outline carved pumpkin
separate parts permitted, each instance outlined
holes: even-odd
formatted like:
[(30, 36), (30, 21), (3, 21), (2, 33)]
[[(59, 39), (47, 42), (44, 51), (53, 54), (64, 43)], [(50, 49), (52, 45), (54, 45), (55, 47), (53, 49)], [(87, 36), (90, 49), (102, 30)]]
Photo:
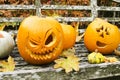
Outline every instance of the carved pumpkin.
[(96, 50), (94, 49), (98, 49), (98, 51), (104, 54), (109, 54), (113, 52), (115, 48), (116, 49), (117, 48), (120, 41), (120, 33), (118, 27), (109, 23), (106, 21), (99, 18), (96, 18), (93, 22), (89, 24), (85, 32), (84, 38), (84, 42), (87, 49), (92, 52)]
[(10, 34), (4, 31), (0, 31), (0, 58), (4, 58), (9, 56), (10, 54), (11, 52), (12, 54), (12, 51), (14, 48), (15, 43), (14, 40)]
[(17, 41), (18, 49), (20, 53), (20, 54), (23, 58), (23, 59), (29, 63), (34, 64), (44, 64), (49, 63), (51, 62), (59, 56), (63, 49), (63, 32), (61, 26), (58, 21), (55, 20), (51, 18), (45, 17), (47, 18), (43, 17), (45, 18), (35, 16), (31, 16), (23, 20), (18, 30)]
[(64, 24), (61, 23), (61, 24), (63, 31), (64, 37), (64, 41), (62, 42), (64, 42), (63, 46), (65, 46), (62, 48), (67, 49), (73, 47), (75, 43), (76, 39), (76, 32), (74, 28), (70, 25)]

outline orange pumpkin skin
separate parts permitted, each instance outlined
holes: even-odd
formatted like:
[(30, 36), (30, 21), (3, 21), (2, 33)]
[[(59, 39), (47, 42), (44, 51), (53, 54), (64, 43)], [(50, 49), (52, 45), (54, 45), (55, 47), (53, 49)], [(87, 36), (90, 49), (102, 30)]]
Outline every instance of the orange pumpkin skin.
[(74, 28), (70, 25), (65, 24), (61, 23), (62, 28), (64, 36), (64, 42), (63, 40), (64, 44), (63, 42), (63, 48), (66, 49), (73, 47), (75, 43), (76, 39), (76, 32)]
[(84, 43), (87, 49), (92, 52), (96, 50), (94, 49), (99, 49), (97, 50), (103, 54), (111, 54), (114, 50), (115, 49), (117, 48), (120, 41), (120, 36), (118, 27), (107, 22), (99, 18), (96, 18), (93, 22), (89, 24), (85, 32), (84, 39)]
[(31, 16), (29, 17), (24, 19), (20, 25), (19, 30), (18, 28), (17, 43), (18, 49), (20, 53), (20, 54), (26, 62), (37, 65), (42, 64), (46, 64), (51, 62), (57, 58), (61, 53), (63, 49), (63, 40), (62, 35), (63, 37), (63, 32), (61, 26), (58, 21), (55, 20), (51, 18), (43, 18), (35, 16)]

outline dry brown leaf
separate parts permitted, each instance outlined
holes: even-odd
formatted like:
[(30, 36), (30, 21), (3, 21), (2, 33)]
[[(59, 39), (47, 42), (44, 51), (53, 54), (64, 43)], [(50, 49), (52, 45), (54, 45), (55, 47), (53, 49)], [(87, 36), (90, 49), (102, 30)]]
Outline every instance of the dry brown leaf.
[(115, 55), (120, 56), (120, 51), (116, 49), (115, 48), (114, 53)]
[(119, 60), (115, 57), (106, 57), (105, 60), (105, 62), (111, 62), (109, 63), (117, 62)]
[(14, 57), (13, 59), (10, 55), (7, 60), (7, 61), (4, 60), (0, 61), (0, 68), (1, 66), (0, 71), (1, 72), (15, 71), (14, 70), (15, 66)]
[(76, 36), (80, 35), (79, 34), (78, 30), (80, 22), (76, 22), (78, 23), (75, 25)]
[(85, 33), (81, 34), (81, 35), (76, 37), (76, 42), (78, 42), (83, 38)]

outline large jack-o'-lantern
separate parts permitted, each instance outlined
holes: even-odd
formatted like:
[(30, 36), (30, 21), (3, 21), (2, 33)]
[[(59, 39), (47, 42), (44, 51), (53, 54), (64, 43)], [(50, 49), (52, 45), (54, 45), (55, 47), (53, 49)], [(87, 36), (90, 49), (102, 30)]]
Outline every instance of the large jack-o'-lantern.
[(98, 49), (98, 51), (104, 54), (109, 54), (113, 52), (115, 48), (116, 49), (117, 48), (120, 41), (120, 33), (118, 27), (109, 23), (106, 21), (99, 18), (96, 18), (93, 22), (89, 24), (85, 32), (84, 38), (84, 42), (87, 49), (92, 52), (96, 50), (94, 49)]
[(47, 18), (43, 17), (45, 18), (35, 16), (31, 16), (23, 20), (19, 28), (17, 37), (17, 41), (18, 49), (20, 53), (20, 54), (23, 58), (23, 59), (29, 63), (34, 64), (44, 64), (49, 63), (51, 62), (59, 56), (63, 49), (63, 32), (61, 26), (58, 21), (55, 20), (51, 18), (45, 17)]

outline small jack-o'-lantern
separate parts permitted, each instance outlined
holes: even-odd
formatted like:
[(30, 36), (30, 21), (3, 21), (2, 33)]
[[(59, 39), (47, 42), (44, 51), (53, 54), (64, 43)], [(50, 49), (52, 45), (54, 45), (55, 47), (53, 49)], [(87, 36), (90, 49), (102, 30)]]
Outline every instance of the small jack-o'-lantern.
[(117, 48), (120, 41), (120, 33), (118, 27), (109, 23), (106, 21), (99, 18), (96, 18), (93, 22), (89, 24), (85, 32), (84, 38), (84, 42), (87, 49), (92, 52), (96, 50), (94, 49), (98, 49), (98, 51), (104, 54), (109, 54), (113, 52), (115, 48), (116, 49)]
[(12, 54), (12, 51), (14, 48), (15, 43), (14, 40), (10, 34), (4, 31), (0, 31), (0, 58), (4, 58), (9, 56), (10, 54), (11, 52)]
[(76, 39), (76, 32), (74, 28), (70, 25), (61, 23), (62, 28), (64, 36), (64, 42), (63, 40), (64, 44), (63, 42), (63, 48), (66, 49), (73, 47), (75, 43)]
[(35, 16), (31, 16), (23, 20), (18, 30), (17, 41), (18, 49), (20, 53), (24, 60), (28, 62), (29, 63), (38, 65), (39, 64), (44, 64), (49, 63), (51, 62), (59, 56), (63, 49), (63, 32), (61, 26), (58, 21), (55, 20), (51, 18), (45, 17), (44, 18)]

